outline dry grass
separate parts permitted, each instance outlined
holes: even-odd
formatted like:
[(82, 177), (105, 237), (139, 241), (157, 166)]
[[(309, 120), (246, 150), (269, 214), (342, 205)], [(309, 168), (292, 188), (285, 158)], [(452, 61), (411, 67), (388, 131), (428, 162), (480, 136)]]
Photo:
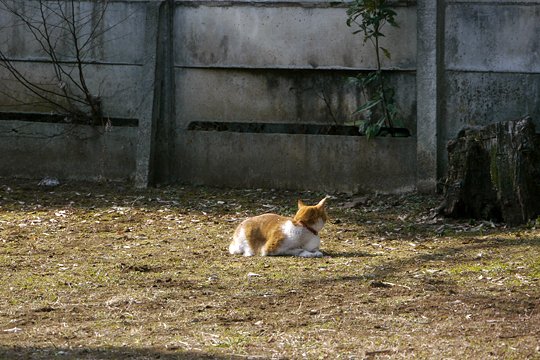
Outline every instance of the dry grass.
[(270, 211), (292, 216), (297, 197), (315, 203), (324, 194), (277, 191), (225, 190), (189, 187), (175, 187), (140, 191), (113, 185), (70, 184), (52, 189), (5, 181), (0, 186), (0, 358), (43, 359), (128, 359), (245, 358), (374, 359), (449, 358), (515, 359), (540, 358), (540, 232), (531, 225), (514, 229), (482, 222), (461, 223), (432, 217), (431, 211), (439, 199), (417, 195), (365, 197), (358, 209), (344, 207), (352, 199), (338, 194), (329, 205), (330, 222), (322, 232), (324, 259), (304, 259), (288, 257), (233, 257), (226, 252), (233, 229), (243, 217)]

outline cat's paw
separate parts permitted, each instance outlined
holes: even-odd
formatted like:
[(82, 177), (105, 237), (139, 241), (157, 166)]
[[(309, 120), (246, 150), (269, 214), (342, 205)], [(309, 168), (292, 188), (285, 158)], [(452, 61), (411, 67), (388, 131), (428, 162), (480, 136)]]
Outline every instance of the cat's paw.
[(321, 257), (324, 255), (319, 251), (313, 251), (315, 252), (306, 251), (304, 250), (298, 254), (298, 256), (303, 257), (307, 257), (312, 258), (317, 257)]

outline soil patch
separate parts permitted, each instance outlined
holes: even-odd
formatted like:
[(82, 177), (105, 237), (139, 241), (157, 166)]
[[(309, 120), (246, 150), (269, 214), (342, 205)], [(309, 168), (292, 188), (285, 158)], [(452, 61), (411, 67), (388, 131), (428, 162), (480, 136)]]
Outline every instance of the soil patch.
[(326, 195), (321, 193), (262, 190), (235, 190), (180, 186), (141, 191), (114, 184), (63, 184), (54, 188), (43, 188), (34, 183), (3, 180), (0, 185), (0, 358), (62, 359), (321, 358), (335, 359), (416, 358), (540, 358), (540, 232), (533, 223), (518, 228), (486, 222), (446, 220), (435, 215), (440, 198), (414, 194), (353, 197), (338, 194), (328, 202), (330, 221), (321, 232), (323, 258), (311, 259), (288, 257), (241, 257), (229, 255), (227, 249), (233, 230), (244, 217), (269, 212), (293, 216), (298, 197), (313, 204)]

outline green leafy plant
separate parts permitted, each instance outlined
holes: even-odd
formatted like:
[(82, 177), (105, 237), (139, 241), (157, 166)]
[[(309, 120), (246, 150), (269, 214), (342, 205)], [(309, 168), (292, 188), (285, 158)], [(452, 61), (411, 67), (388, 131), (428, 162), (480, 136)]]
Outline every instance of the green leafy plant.
[(356, 110), (354, 114), (364, 114), (367, 119), (360, 122), (360, 130), (364, 132), (369, 139), (380, 133), (382, 127), (387, 127), (392, 134), (396, 125), (401, 123), (394, 98), (395, 92), (394, 88), (386, 84), (384, 75), (381, 68), (382, 56), (391, 59), (390, 51), (380, 45), (380, 38), (384, 36), (382, 29), (387, 24), (394, 27), (399, 27), (395, 19), (397, 15), (386, 0), (354, 0), (350, 5), (347, 11), (348, 18), (346, 23), (350, 27), (359, 27), (353, 33), (362, 34), (364, 43), (369, 41), (374, 47), (376, 58), (376, 70), (367, 74), (361, 74), (351, 79), (352, 82), (361, 88), (367, 101)]

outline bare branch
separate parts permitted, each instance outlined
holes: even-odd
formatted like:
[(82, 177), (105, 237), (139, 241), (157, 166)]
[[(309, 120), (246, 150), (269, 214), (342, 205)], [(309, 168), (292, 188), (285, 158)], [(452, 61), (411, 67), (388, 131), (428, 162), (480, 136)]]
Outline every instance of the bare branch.
[[(88, 11), (76, 8), (75, 0), (53, 1), (38, 0), (25, 2), (25, 11), (21, 11), (14, 1), (0, 0), (0, 4), (19, 22), (18, 26), (23, 26), (36, 42), (43, 53), (47, 56), (54, 75), (56, 85), (61, 90), (55, 91), (50, 84), (45, 84), (33, 81), (17, 68), (13, 60), (0, 50), (0, 66), (4, 67), (19, 84), (31, 94), (48, 103), (60, 111), (71, 115), (76, 118), (85, 117), (95, 124), (103, 123), (100, 98), (94, 95), (88, 85), (85, 74), (86, 63), (85, 58), (94, 47), (97, 39), (118, 24), (110, 27), (104, 27), (105, 12), (108, 7), (108, 0), (93, 1), (94, 6)], [(65, 49), (67, 53), (62, 54), (60, 49)], [(29, 14), (28, 9), (34, 12)]]
[[(85, 102), (79, 98), (75, 96), (67, 94), (58, 93), (43, 86), (47, 84), (37, 84), (31, 81), (14, 66), (11, 61), (6, 58), (5, 54), (0, 51), (0, 66), (6, 68), (15, 78), (19, 82), (30, 90), (31, 87), (34, 91), (38, 91), (52, 95), (56, 97), (65, 98), (68, 100), (80, 103), (85, 105)], [(48, 100), (52, 102), (52, 100), (46, 97), (40, 96), (44, 99)]]

